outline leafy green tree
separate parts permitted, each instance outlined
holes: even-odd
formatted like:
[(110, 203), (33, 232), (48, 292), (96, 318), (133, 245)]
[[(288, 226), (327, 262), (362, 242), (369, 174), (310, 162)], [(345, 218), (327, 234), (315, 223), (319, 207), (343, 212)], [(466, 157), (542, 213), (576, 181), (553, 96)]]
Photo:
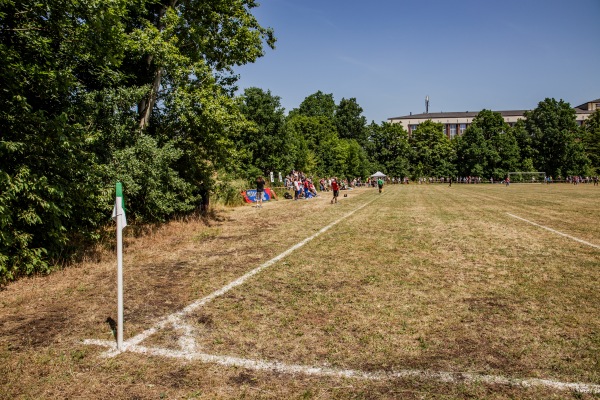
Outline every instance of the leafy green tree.
[(455, 156), (453, 148), (450, 141), (443, 132), (443, 127), (441, 123), (435, 123), (429, 120), (420, 124), (418, 128), (413, 131), (408, 143), (412, 147), (411, 170), (413, 177), (437, 177), (454, 176), (455, 172), (454, 161)]
[(348, 99), (342, 98), (335, 111), (334, 118), (339, 137), (343, 139), (355, 139), (359, 144), (364, 145), (366, 142), (366, 119), (362, 114), (363, 110), (356, 101), (356, 98), (352, 98)]
[(533, 139), (529, 132), (527, 131), (524, 120), (519, 119), (511, 129), (512, 136), (515, 138), (519, 152), (519, 160), (514, 171), (526, 171), (530, 172), (535, 171), (534, 162), (537, 153), (533, 146)]
[(477, 116), (473, 119), (472, 124), (482, 129), (482, 131), (486, 140), (490, 140), (504, 133), (508, 130), (509, 126), (504, 120), (500, 113), (489, 110), (484, 109), (479, 112)]
[(586, 154), (591, 163), (592, 173), (596, 175), (600, 174), (600, 108), (590, 115), (590, 117), (584, 122), (582, 139)]
[(358, 177), (362, 178), (369, 175), (369, 162), (366, 153), (356, 140), (352, 139), (337, 139), (333, 138), (328, 144), (327, 148), (326, 161), (323, 165), (320, 171), (320, 176), (336, 176), (340, 178), (345, 178), (352, 179)]
[[(131, 83), (135, 85), (142, 85), (148, 88), (146, 95), (138, 102), (139, 122), (140, 128), (146, 128), (162, 97), (178, 87), (170, 79), (175, 76), (182, 77), (181, 72), (208, 67), (219, 78), (217, 83), (226, 86), (234, 82), (233, 67), (255, 61), (264, 54), (263, 43), (274, 48), (275, 39), (271, 28), (262, 28), (250, 11), (258, 5), (254, 0), (142, 0), (131, 4), (127, 28), (137, 46), (130, 51), (127, 58), (126, 71), (132, 76)], [(198, 81), (199, 76), (189, 75), (189, 80)]]
[[(337, 154), (340, 149), (338, 146), (339, 138), (334, 124), (332, 119), (321, 116), (308, 116), (297, 114), (288, 117), (286, 125), (289, 132), (297, 137), (302, 137), (306, 142), (307, 149), (310, 151), (304, 154), (314, 161), (315, 165), (314, 169), (303, 169), (298, 165), (294, 166), (305, 171), (303, 172), (314, 174), (321, 176), (330, 175), (334, 173), (333, 167), (335, 160), (342, 156)], [(310, 165), (308, 159), (299, 163), (302, 165)]]
[(489, 176), (493, 176), (497, 178), (501, 178), (510, 172), (518, 170), (520, 163), (520, 153), (517, 141), (511, 129), (507, 129), (504, 133), (499, 134), (495, 136), (490, 140), (491, 146), (498, 157), (495, 161), (493, 170), (489, 171)]
[(0, 237), (0, 283), (20, 275), (48, 271), (52, 260), (64, 255), (73, 238), (91, 239), (102, 209), (110, 207), (103, 195), (102, 168), (98, 167), (91, 146), (98, 138), (98, 132), (89, 127), (84, 95), (103, 87), (112, 87), (121, 75), (114, 70), (119, 66), (127, 42), (119, 28), (125, 2), (69, 2), (49, 0), (43, 2), (24, 0), (19, 2), (5, 1), (0, 3), (0, 61), (2, 88), (0, 95)]
[[(175, 139), (183, 135), (187, 140), (175, 142), (185, 146), (181, 171), (198, 186), (198, 191), (202, 198), (202, 207), (207, 208), (217, 164), (233, 170), (239, 159), (232, 144), (241, 127), (232, 120), (231, 116), (239, 116), (238, 111), (230, 115), (223, 114), (232, 110), (229, 98), (233, 93), (236, 76), (232, 70), (235, 66), (254, 61), (264, 54), (263, 44), (274, 48), (275, 40), (271, 29), (261, 27), (250, 11), (258, 4), (253, 0), (141, 0), (139, 4), (131, 5), (127, 29), (132, 40), (137, 46), (128, 51), (124, 68), (130, 77), (129, 85), (146, 87), (146, 93), (137, 103), (139, 127), (152, 136), (161, 135)], [(194, 110), (198, 117), (180, 118), (179, 107), (169, 108), (183, 101)], [(163, 121), (177, 121), (178, 130), (169, 129), (169, 125), (158, 125)], [(232, 128), (225, 123), (234, 123)]]
[(488, 159), (488, 155), (489, 151), (488, 144), (483, 133), (483, 129), (474, 125), (470, 125), (466, 130), (463, 135), (455, 138), (455, 142), (457, 157), (457, 168), (459, 176), (476, 176), (485, 177), (488, 170), (489, 172)]
[(354, 139), (341, 139), (342, 143), (345, 143), (345, 159), (341, 175), (351, 179), (360, 177), (364, 178), (370, 175), (370, 163), (365, 149)]
[[(58, 0), (0, 1), (0, 66), (3, 72), (0, 102), (0, 281), (24, 274), (47, 271), (51, 260), (69, 253), (67, 247), (77, 240), (97, 239), (97, 228), (106, 221), (111, 208), (112, 186), (116, 177), (131, 185), (131, 200), (137, 205), (130, 215), (145, 220), (161, 220), (170, 214), (189, 210), (198, 195), (207, 200), (214, 174), (218, 167), (235, 168), (237, 154), (233, 140), (247, 125), (232, 94), (235, 78), (233, 66), (253, 61), (263, 54), (263, 45), (274, 46), (272, 30), (261, 27), (249, 11), (257, 5), (253, 0), (144, 0), (129, 2), (124, 0), (73, 2)], [(164, 204), (154, 189), (161, 187), (170, 203)], [(138, 180), (147, 183), (148, 189), (135, 189)]]
[(191, 194), (194, 188), (192, 184), (181, 177), (173, 167), (183, 154), (183, 150), (176, 148), (171, 141), (160, 147), (155, 138), (142, 134), (138, 136), (135, 144), (124, 149), (115, 151), (114, 158), (116, 163), (114, 173), (127, 189), (127, 207), (136, 214), (138, 222), (148, 222), (163, 221), (175, 214), (185, 213), (196, 209), (195, 199)]
[(298, 109), (295, 109), (290, 112), (290, 116), (298, 114), (310, 117), (323, 117), (333, 121), (336, 109), (336, 105), (332, 94), (325, 94), (318, 90), (317, 92), (308, 96), (303, 100)]
[(409, 169), (411, 154), (408, 138), (408, 134), (400, 124), (395, 124), (383, 122), (380, 126), (373, 122), (367, 127), (369, 138), (368, 147), (374, 167), (388, 175), (394, 177), (404, 177), (409, 175)]
[(258, 88), (247, 88), (242, 96), (241, 113), (254, 124), (254, 129), (244, 130), (240, 139), (238, 148), (245, 150), (249, 153), (249, 163), (264, 174), (270, 171), (283, 171), (291, 169), (290, 155), (290, 139), (286, 137), (283, 128), (285, 120), (284, 110), (280, 103), (280, 97), (272, 95), (270, 91), (265, 92)]
[(317, 157), (312, 149), (313, 146), (309, 144), (309, 140), (305, 136), (304, 129), (308, 125), (304, 119), (308, 118), (308, 117), (297, 115), (296, 116), (288, 117), (284, 125), (285, 135), (290, 139), (290, 158), (293, 169), (300, 170), (313, 175), (317, 169)]
[[(481, 140), (478, 138), (469, 144), (473, 146), (483, 146), (478, 149), (469, 149), (467, 153), (475, 157), (469, 162), (474, 169), (478, 174), (470, 173), (470, 175), (499, 178), (506, 176), (508, 172), (515, 171), (518, 167), (520, 154), (517, 141), (512, 132), (509, 126), (504, 120), (500, 113), (484, 109), (474, 118), (471, 127), (478, 132), (473, 132), (474, 135), (482, 134), (486, 144), (477, 143)], [(464, 144), (468, 141), (460, 141)], [(469, 140), (475, 137), (468, 137)]]
[(578, 140), (578, 128), (574, 109), (565, 101), (548, 98), (538, 104), (537, 108), (525, 113), (526, 120), (525, 125), (532, 138), (533, 146), (538, 154), (535, 160), (537, 169), (553, 176), (562, 176), (574, 174), (585, 174), (589, 161), (585, 155), (582, 144)]
[(216, 173), (221, 170), (229, 173), (238, 171), (240, 157), (235, 141), (243, 131), (250, 129), (250, 124), (240, 112), (241, 101), (228, 95), (223, 88), (216, 84), (209, 84), (211, 76), (208, 72), (202, 84), (192, 81), (172, 92), (164, 101), (166, 112), (158, 115), (156, 126), (147, 129), (163, 142), (172, 141), (184, 154), (174, 167), (186, 181), (192, 183), (195, 189), (190, 195), (200, 196), (202, 209), (206, 211), (211, 192), (214, 188)]

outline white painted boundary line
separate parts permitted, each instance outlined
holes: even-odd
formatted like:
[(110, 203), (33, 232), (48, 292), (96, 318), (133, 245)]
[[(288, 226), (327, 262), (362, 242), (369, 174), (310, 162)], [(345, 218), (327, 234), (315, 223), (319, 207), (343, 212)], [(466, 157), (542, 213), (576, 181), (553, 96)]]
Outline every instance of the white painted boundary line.
[[(199, 361), (207, 363), (213, 363), (228, 367), (239, 367), (259, 371), (269, 371), (288, 374), (302, 374), (316, 376), (322, 376), (338, 378), (348, 378), (368, 380), (383, 380), (412, 378), (426, 380), (433, 380), (446, 383), (481, 383), (495, 385), (530, 387), (545, 387), (558, 390), (569, 390), (582, 393), (600, 394), (600, 385), (580, 383), (568, 383), (552, 380), (533, 378), (510, 378), (501, 376), (477, 374), (472, 373), (417, 370), (378, 371), (368, 372), (357, 370), (309, 366), (294, 364), (287, 364), (275, 361), (254, 360), (228, 356), (220, 356), (201, 353), (135, 345), (129, 345), (128, 351), (150, 356), (183, 359), (190, 361)], [(113, 346), (112, 342), (99, 340), (88, 343), (103, 346)]]
[(510, 213), (506, 213), (512, 217), (523, 221), (538, 227), (542, 228), (551, 232), (568, 238), (588, 246), (598, 249), (600, 249), (600, 246), (588, 242), (570, 235), (560, 232), (548, 227), (539, 224), (528, 220)]
[[(128, 349), (128, 347), (137, 345), (161, 329), (169, 325), (186, 330), (187, 326), (182, 326), (181, 322), (181, 318), (232, 289), (243, 284), (250, 278), (264, 269), (269, 267), (303, 246), (353, 214), (375, 201), (378, 197), (362, 205), (326, 226), (311, 236), (306, 238), (277, 256), (271, 259), (220, 289), (192, 303), (183, 309), (164, 318), (158, 322), (152, 327), (146, 330), (124, 342), (121, 350), (117, 349), (115, 344), (114, 348), (103, 354), (106, 357), (113, 357)], [(97, 342), (86, 340), (83, 344), (98, 344)]]
[[(500, 376), (476, 374), (472, 373), (417, 370), (382, 371), (368, 372), (356, 370), (308, 366), (270, 361), (254, 360), (228, 356), (213, 355), (197, 352), (193, 335), (193, 329), (182, 321), (183, 317), (217, 297), (238, 286), (243, 284), (246, 280), (279, 261), (361, 209), (365, 207), (377, 199), (377, 197), (352, 211), (275, 257), (218, 290), (200, 299), (181, 310), (166, 317), (147, 330), (124, 342), (122, 350), (117, 350), (114, 341), (91, 339), (84, 340), (84, 344), (101, 346), (112, 349), (102, 354), (106, 357), (114, 357), (122, 352), (127, 351), (153, 356), (192, 360), (263, 371), (271, 371), (291, 374), (300, 373), (308, 375), (363, 379), (368, 380), (379, 380), (405, 378), (414, 378), (435, 380), (448, 383), (479, 382), (489, 384), (529, 387), (546, 387), (559, 390), (570, 390), (583, 393), (600, 394), (600, 385), (581, 383), (568, 383), (550, 380), (533, 378), (509, 378)], [(139, 346), (141, 342), (169, 324), (183, 333), (179, 341), (181, 350)], [(514, 217), (595, 247), (596, 246), (510, 214)]]

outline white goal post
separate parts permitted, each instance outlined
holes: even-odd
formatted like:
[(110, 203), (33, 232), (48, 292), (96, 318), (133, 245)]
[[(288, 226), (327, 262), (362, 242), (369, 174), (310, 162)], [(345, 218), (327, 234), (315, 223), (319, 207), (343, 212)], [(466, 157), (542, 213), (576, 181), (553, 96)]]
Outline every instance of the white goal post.
[(518, 183), (544, 183), (546, 178), (545, 172), (539, 171), (530, 172), (522, 171), (517, 171), (513, 172), (509, 172), (508, 177), (511, 183), (515, 182)]

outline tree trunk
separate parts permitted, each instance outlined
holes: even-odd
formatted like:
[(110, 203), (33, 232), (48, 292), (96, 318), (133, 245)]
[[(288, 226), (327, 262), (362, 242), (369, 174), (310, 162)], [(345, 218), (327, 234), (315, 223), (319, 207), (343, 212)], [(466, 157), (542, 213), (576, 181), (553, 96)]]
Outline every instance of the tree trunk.
[(210, 195), (210, 191), (204, 187), (201, 187), (200, 190), (201, 202), (200, 206), (200, 210), (202, 214), (206, 214), (209, 210)]
[[(139, 129), (142, 130), (148, 126), (152, 111), (158, 97), (158, 92), (160, 88), (160, 85), (164, 71), (163, 67), (159, 67), (155, 72), (154, 77), (150, 91), (147, 96), (138, 105), (138, 112), (140, 115)], [(177, 4), (177, 0), (171, 0), (168, 5), (164, 5), (161, 7), (157, 21), (157, 26), (161, 33), (164, 29), (163, 19), (168, 7), (174, 8)], [(148, 68), (150, 68), (154, 57), (150, 54), (147, 59)]]
[(153, 81), (151, 89), (147, 99), (142, 100), (141, 104), (145, 106), (142, 112), (139, 127), (142, 131), (149, 123), (152, 110), (156, 102), (158, 96), (158, 92), (160, 85), (163, 73), (163, 69), (161, 66), (155, 73), (154, 81)]

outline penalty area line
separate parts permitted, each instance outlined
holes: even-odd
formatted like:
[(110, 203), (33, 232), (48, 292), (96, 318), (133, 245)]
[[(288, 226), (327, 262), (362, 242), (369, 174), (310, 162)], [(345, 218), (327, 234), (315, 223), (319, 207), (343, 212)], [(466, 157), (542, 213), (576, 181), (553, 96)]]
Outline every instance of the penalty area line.
[(534, 222), (515, 215), (510, 213), (506, 213), (512, 217), (528, 223), (541, 228), (562, 236), (573, 240), (585, 245), (598, 249), (600, 249), (600, 246), (591, 243), (575, 237), (561, 232)]

